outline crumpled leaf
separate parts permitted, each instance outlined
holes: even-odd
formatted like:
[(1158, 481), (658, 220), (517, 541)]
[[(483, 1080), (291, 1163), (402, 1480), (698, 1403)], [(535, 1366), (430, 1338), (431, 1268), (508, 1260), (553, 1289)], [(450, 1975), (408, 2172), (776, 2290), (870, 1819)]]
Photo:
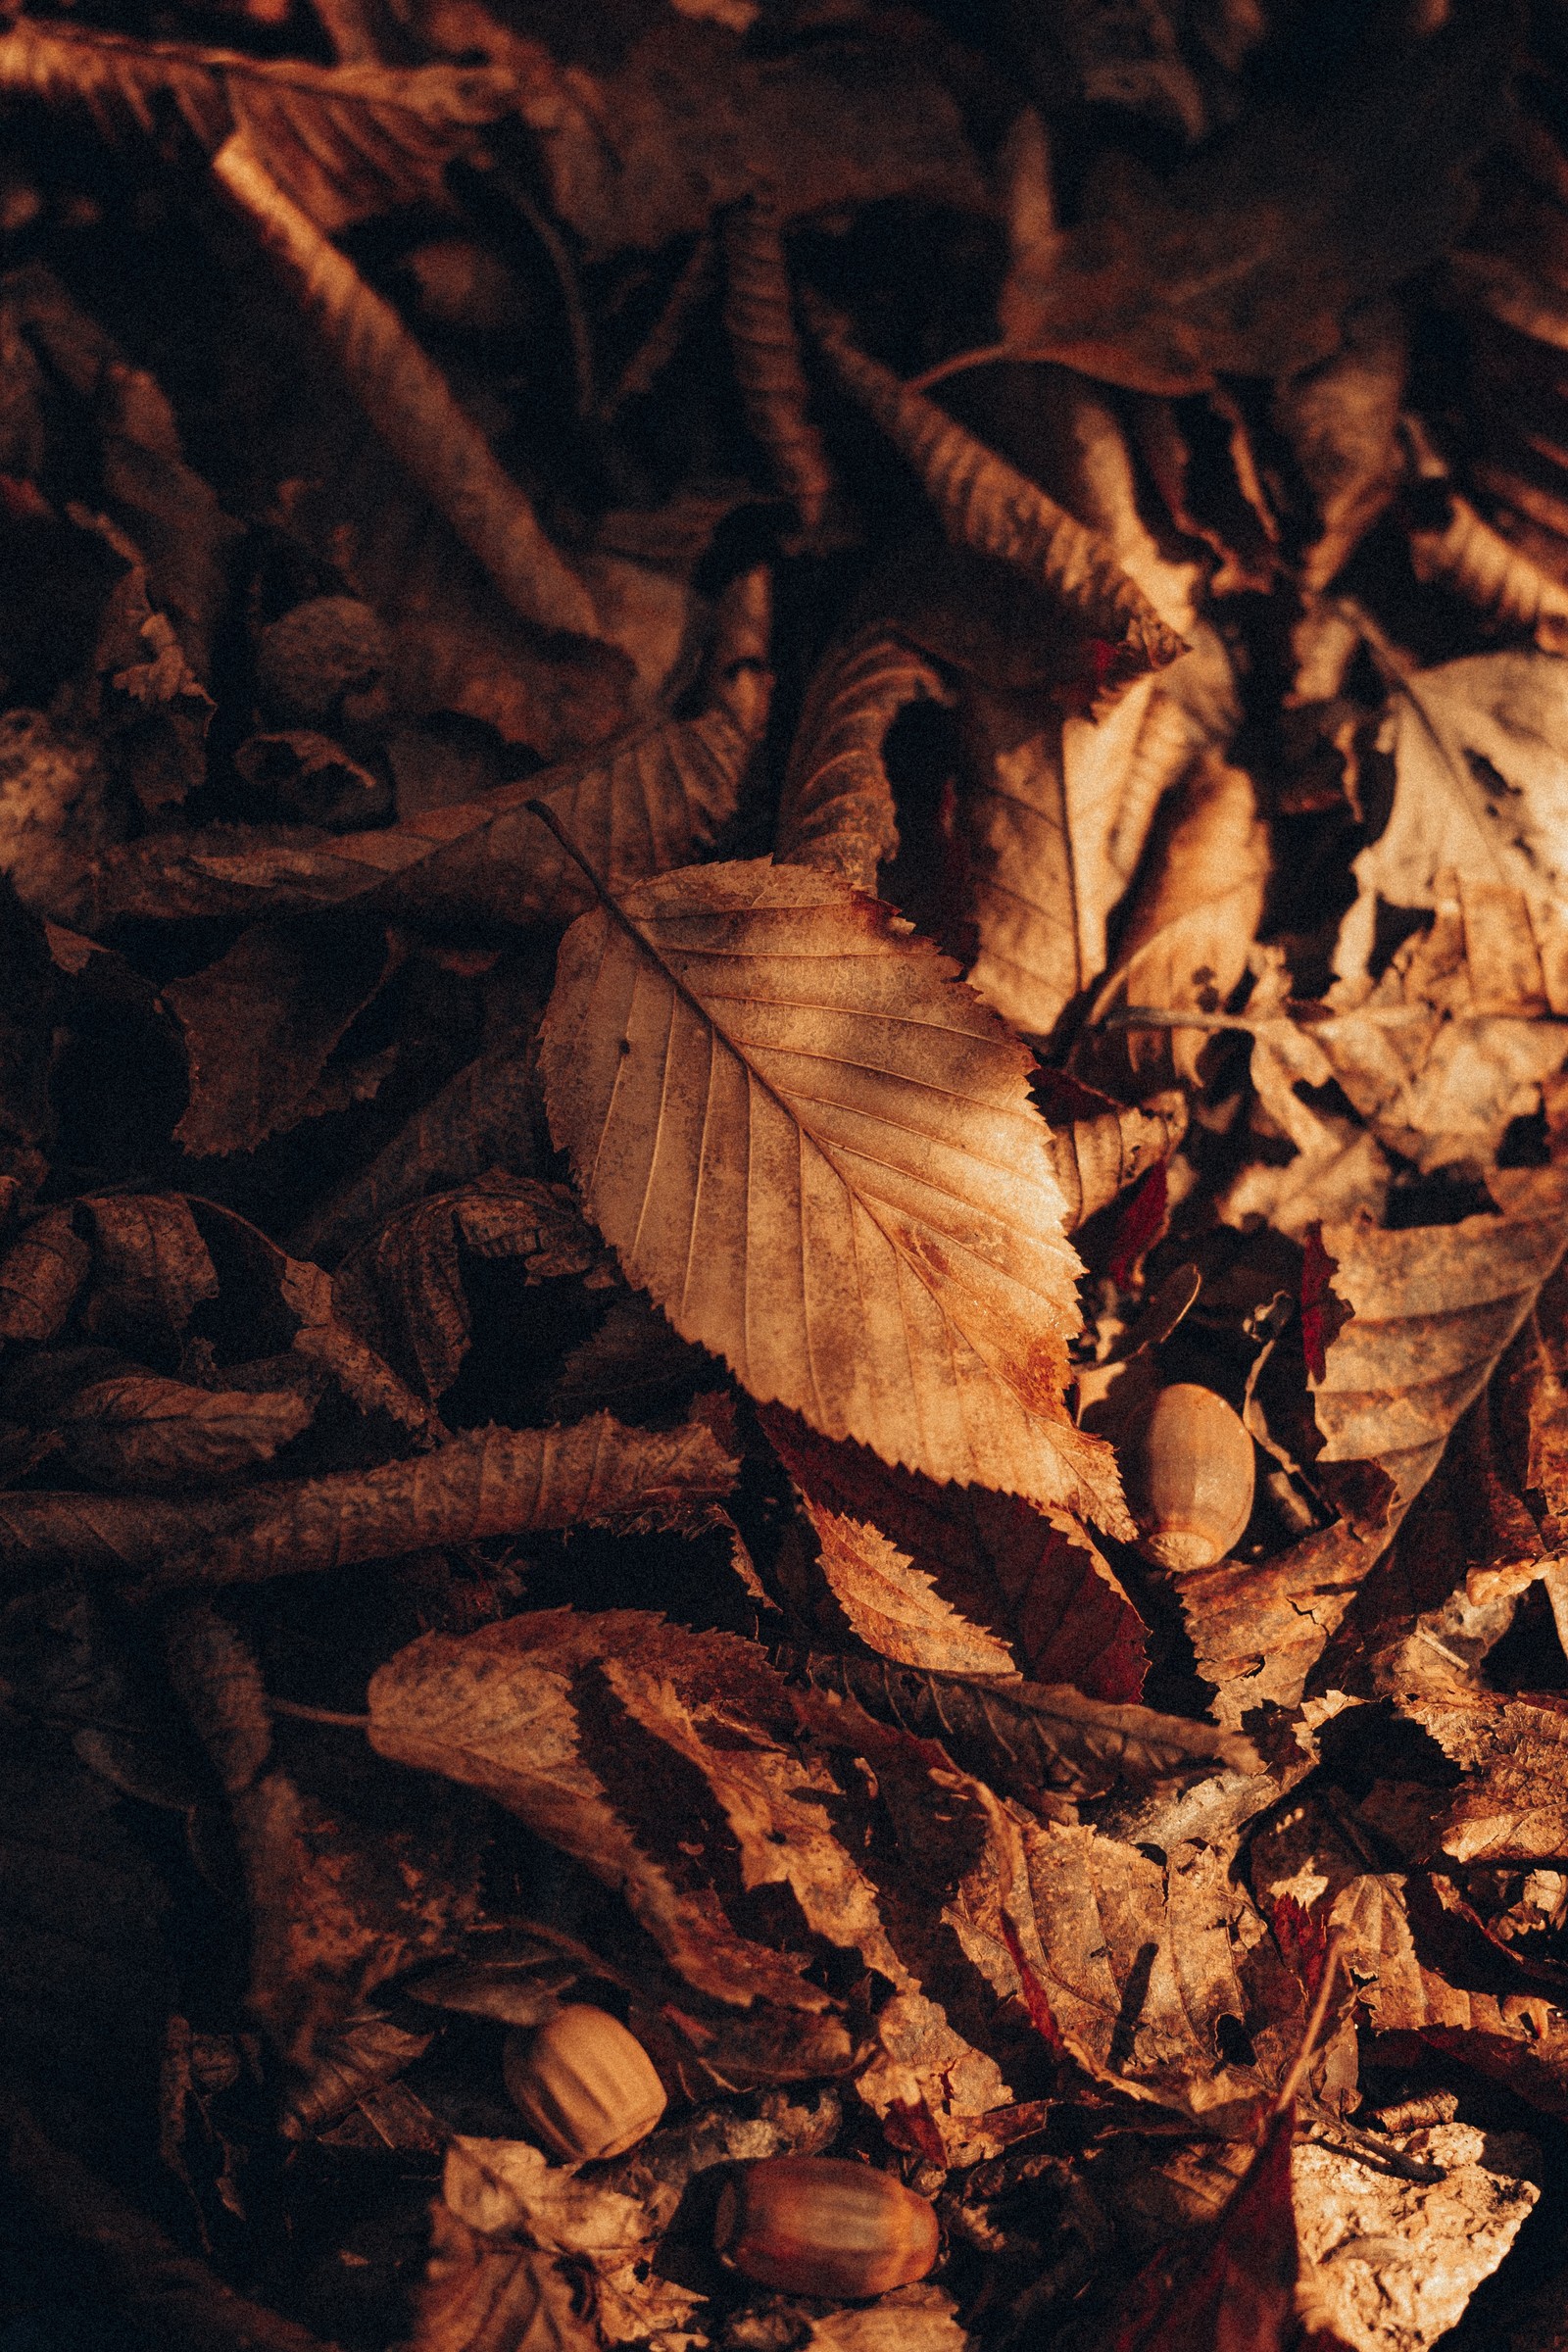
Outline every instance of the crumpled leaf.
[(1444, 2179), (1411, 2182), (1379, 2166), (1373, 2155), (1305, 2142), (1292, 2152), (1292, 2186), (1307, 2304), (1318, 2327), (1329, 2327), (1355, 2352), (1425, 2352), (1458, 2322), (1475, 2289), (1500, 2264), (1541, 2193), (1529, 2180), (1512, 2176), (1509, 2161), (1531, 2163), (1530, 2143), (1517, 2134), (1485, 2132), (1468, 2124), (1453, 2123), (1394, 2136), (1397, 2150), (1443, 2170)]
[(1419, 581), (1443, 585), (1471, 606), (1485, 623), (1500, 631), (1532, 636), (1541, 650), (1560, 655), (1568, 651), (1568, 590), (1521, 548), (1497, 531), (1450, 482), (1445, 468), (1420, 436), (1418, 480), (1405, 504), (1411, 564)]
[(525, 805), (542, 798), (605, 873), (625, 879), (679, 864), (710, 844), (735, 810), (746, 765), (765, 720), (765, 699), (740, 691), (692, 720), (655, 722), (567, 766), (373, 832), (327, 836), (303, 828), (208, 827), (191, 836), (155, 836), (99, 858), (81, 877), (74, 906), (76, 920), (93, 931), (123, 915), (169, 919), (198, 915), (270, 913), (354, 906), (368, 916), (506, 922), (570, 919), (592, 900), (583, 876)]
[[(1009, 1646), (1002, 1671), (1020, 1666), (1034, 1684), (1071, 1683), (1090, 1697), (1119, 1703), (1138, 1699), (1146, 1667), (1143, 1621), (1104, 1560), (1079, 1531), (1063, 1531), (1025, 1501), (976, 1487), (939, 1487), (921, 1475), (883, 1464), (861, 1446), (830, 1445), (795, 1416), (765, 1407), (762, 1428), (813, 1513), (871, 1522), (920, 1575), (933, 1577), (937, 1594), (965, 1620)], [(931, 1657), (908, 1662), (942, 1666), (948, 1661)]]
[(1060, 1404), (1065, 1334), (1077, 1326), (1073, 1253), (1061, 1239), (1059, 1193), (1026, 1097), (1023, 1051), (969, 993), (950, 986), (951, 966), (922, 942), (902, 938), (891, 911), (809, 870), (761, 862), (699, 868), (641, 886), (576, 925), (564, 944), (540, 1054), (554, 1137), (572, 1156), (590, 1215), (683, 1334), (722, 1354), (753, 1393), (936, 1477), (983, 1482), (1053, 1506), (1074, 1504), (1110, 1527), (1127, 1524), (1106, 1448), (1069, 1427)]
[(478, 132), (508, 111), (514, 96), (507, 75), (484, 66), (428, 65), (406, 71), (368, 61), (329, 67), (169, 41), (143, 41), (99, 26), (19, 19), (0, 40), (0, 90), (86, 112), (102, 134), (154, 133), (162, 111), (171, 107), (203, 149), (214, 154), (232, 132), (241, 132), (277, 180), (328, 234), (401, 204), (441, 199), (443, 167), (456, 155), (474, 150)]
[(947, 703), (950, 692), (930, 662), (896, 636), (873, 624), (825, 657), (814, 672), (797, 729), (782, 791), (777, 833), (778, 858), (835, 873), (858, 889), (875, 892), (879, 866), (898, 855), (899, 833), (892, 790), (883, 761), (883, 744), (900, 711), (922, 701)]
[(1273, 412), (1302, 469), (1318, 511), (1319, 530), (1305, 557), (1301, 578), (1308, 593), (1326, 589), (1395, 494), (1402, 469), (1398, 428), (1408, 359), (1405, 323), (1396, 305), (1376, 303), (1350, 310), (1343, 323), (1343, 344), (1334, 356), (1278, 387)]
[(1088, 645), (1083, 673), (1091, 691), (1103, 692), (1169, 663), (1187, 649), (1121, 565), (1108, 543), (1079, 523), (1017, 469), (947, 416), (934, 401), (905, 385), (887, 368), (856, 348), (844, 321), (814, 297), (804, 304), (813, 333), (843, 384), (868, 411), (920, 477), (952, 540), (1018, 569)]
[(56, 1424), (64, 1441), (63, 1467), (98, 1486), (135, 1490), (209, 1484), (260, 1466), (308, 1426), (314, 1413), (310, 1399), (295, 1391), (213, 1391), (137, 1370), (91, 1380), (77, 1390)]
[(1039, 243), (1028, 272), (1015, 266), (1002, 323), (1011, 353), (1054, 361), (1136, 390), (1173, 395), (1207, 391), (1222, 374), (1284, 377), (1327, 359), (1340, 344), (1343, 317), (1351, 307), (1386, 293), (1439, 256), (1461, 232), (1476, 202), (1466, 170), (1494, 134), (1503, 64), (1494, 24), (1466, 21), (1396, 50), (1372, 43), (1339, 84), (1252, 107), (1239, 122), (1161, 183), (1111, 152), (1089, 193), (1080, 226)]
[(819, 525), (834, 480), (821, 434), (808, 415), (809, 393), (794, 319), (790, 282), (774, 199), (755, 194), (731, 212), (724, 228), (725, 325), (748, 426), (768, 457), (781, 490), (795, 505), (802, 525), (808, 534)]
[(218, 1297), (220, 1283), (212, 1256), (187, 1200), (177, 1194), (124, 1194), (90, 1196), (81, 1205), (92, 1235), (92, 1283), (83, 1312), (84, 1327), (95, 1336), (120, 1338), (132, 1346), (148, 1338), (171, 1340), (182, 1334), (198, 1306)]
[(1069, 1686), (1042, 1686), (1017, 1676), (938, 1670), (843, 1653), (780, 1650), (779, 1665), (813, 1688), (851, 1697), (869, 1714), (923, 1739), (938, 1740), (962, 1767), (1005, 1792), (1045, 1809), (1054, 1790), (1084, 1796), (1102, 1795), (1116, 1784), (1136, 1785), (1209, 1771), (1216, 1762), (1235, 1771), (1254, 1772), (1258, 1762), (1250, 1743), (1203, 1724), (1134, 1705), (1112, 1704), (1085, 1697)]
[(87, 1246), (75, 1232), (71, 1209), (58, 1206), (40, 1211), (0, 1252), (0, 1341), (48, 1342), (63, 1327), (93, 1262)]
[(592, 2264), (599, 2326), (611, 2343), (641, 2341), (656, 2330), (688, 2326), (702, 2298), (689, 2288), (659, 2275), (652, 2262), (658, 2228), (642, 2200), (550, 2163), (538, 2149), (525, 2142), (458, 2135), (447, 2152), (442, 2180), (442, 2198), (464, 2223), (490, 2238), (529, 2245), (539, 2251)]
[(544, 628), (592, 637), (600, 633), (594, 602), (586, 586), (545, 536), (529, 502), (454, 398), (445, 378), (402, 323), (397, 314), (270, 177), (242, 131), (223, 143), (213, 163), (214, 175), (248, 220), (314, 328), (338, 362), (380, 436), (522, 618)]
[(257, 1581), (551, 1526), (607, 1525), (626, 1530), (702, 1526), (733, 1484), (734, 1468), (703, 1422), (666, 1433), (628, 1430), (602, 1413), (567, 1430), (480, 1430), (410, 1460), (368, 1470), (257, 1485), (187, 1502), (39, 1493), (0, 1494), (0, 1562), (47, 1572), (71, 1559), (91, 1570), (130, 1575), (149, 1570), (148, 1590)]
[[(1191, 771), (1155, 854), (1149, 877), (1129, 910), (1114, 971), (1095, 1001), (1091, 1017), (1097, 1025), (1124, 1013), (1129, 1023), (1119, 1049), (1142, 1083), (1151, 1084), (1173, 1066), (1178, 1077), (1193, 1083), (1209, 1032), (1161, 1019), (1139, 1025), (1141, 1011), (1164, 1016), (1184, 1008), (1218, 1013), (1248, 968), (1249, 954), (1263, 906), (1271, 854), (1250, 775), (1212, 752), (1204, 752)], [(1115, 1060), (1110, 1046), (1100, 1038), (1091, 1052)]]
[(324, 1106), (318, 1090), (333, 1052), (402, 959), (376, 925), (335, 925), (329, 935), (298, 919), (275, 917), (253, 926), (215, 963), (190, 977), (167, 983), (162, 996), (182, 1031), (189, 1065), (190, 1101), (175, 1130), (175, 1139), (192, 1157), (248, 1152)]
[(565, 1188), (494, 1170), (459, 1191), (440, 1194), (394, 1217), (368, 1242), (347, 1258), (334, 1277), (333, 1296), (339, 1312), (378, 1352), (407, 1372), (432, 1403), (452, 1385), (467, 1349), (471, 1322), (462, 1274), (462, 1250), (483, 1258), (506, 1258), (520, 1265), (529, 1283), (576, 1274), (602, 1285), (611, 1279), (602, 1243), (586, 1224)]

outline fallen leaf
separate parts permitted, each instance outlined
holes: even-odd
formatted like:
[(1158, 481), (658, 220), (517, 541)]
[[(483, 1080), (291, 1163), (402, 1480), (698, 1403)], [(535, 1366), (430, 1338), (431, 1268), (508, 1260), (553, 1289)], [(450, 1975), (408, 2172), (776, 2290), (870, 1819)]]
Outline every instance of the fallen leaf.
[(203, 149), (214, 154), (231, 133), (241, 133), (276, 179), (328, 235), (398, 204), (442, 199), (442, 168), (457, 154), (474, 151), (479, 131), (510, 110), (514, 94), (507, 74), (482, 66), (427, 65), (408, 71), (368, 62), (329, 67), (170, 41), (145, 41), (100, 27), (23, 18), (0, 40), (0, 89), (87, 113), (102, 134), (153, 133), (162, 108), (171, 106)]
[(600, 632), (589, 589), (546, 538), (523, 492), (500, 466), (482, 436), (458, 405), (445, 379), (387, 304), (270, 176), (242, 130), (225, 141), (212, 162), (215, 177), (251, 224), (316, 331), (342, 368), (376, 430), (521, 617), (543, 628), (592, 637)]
[[(761, 1419), (770, 1442), (814, 1513), (872, 1522), (954, 1610), (1008, 1646), (1003, 1671), (1020, 1666), (1034, 1684), (1071, 1683), (1089, 1696), (1117, 1703), (1138, 1699), (1146, 1668), (1143, 1621), (1105, 1562), (1079, 1531), (1064, 1531), (1023, 1500), (975, 1488), (940, 1487), (918, 1473), (887, 1466), (862, 1447), (825, 1442), (798, 1417), (765, 1407)], [(910, 1662), (944, 1665), (932, 1658)]]
[(1343, 346), (1334, 356), (1279, 386), (1274, 397), (1274, 416), (1299, 463), (1318, 511), (1319, 532), (1305, 554), (1302, 578), (1308, 592), (1326, 588), (1394, 496), (1402, 470), (1398, 427), (1408, 361), (1406, 329), (1401, 312), (1393, 303), (1350, 310), (1343, 323)]
[(1125, 1013), (1129, 1023), (1121, 1047), (1134, 1072), (1148, 1083), (1173, 1065), (1178, 1077), (1194, 1082), (1209, 1032), (1170, 1021), (1169, 1014), (1188, 1008), (1217, 1014), (1243, 976), (1262, 910), (1270, 861), (1268, 839), (1258, 817), (1254, 789), (1248, 773), (1207, 751), (1193, 768), (1172, 812), (1147, 882), (1131, 904), (1113, 973), (1095, 1001), (1090, 1020), (1102, 1026), (1108, 1018)]
[(794, 319), (790, 281), (775, 204), (767, 197), (753, 195), (731, 212), (724, 226), (725, 325), (748, 425), (769, 460), (781, 491), (794, 502), (803, 528), (810, 534), (820, 523), (834, 481), (822, 437), (808, 414), (809, 394)]
[(78, 1389), (57, 1424), (64, 1442), (63, 1466), (100, 1488), (141, 1490), (208, 1484), (251, 1470), (266, 1461), (309, 1425), (314, 1410), (309, 1399), (291, 1391), (210, 1391), (148, 1373), (129, 1372), (91, 1381)]
[(427, 2265), (416, 2298), (415, 2328), (408, 2352), (586, 2352), (600, 2341), (568, 2272), (561, 2263), (527, 2249), (496, 2244), (468, 2227), (439, 2199), (434, 2206)]
[(275, 916), (247, 930), (220, 960), (190, 977), (166, 984), (162, 997), (180, 1026), (189, 1064), (190, 1101), (174, 1132), (177, 1143), (191, 1156), (219, 1156), (255, 1150), (270, 1136), (294, 1127), (319, 1105), (319, 1086), (335, 1049), (394, 972), (401, 956), (377, 925), (337, 924), (328, 938), (307, 921)]
[(884, 740), (901, 711), (922, 702), (946, 703), (952, 698), (939, 673), (913, 649), (874, 624), (830, 653), (815, 669), (796, 733), (782, 791), (777, 835), (778, 858), (836, 874), (858, 889), (875, 892), (879, 866), (898, 855), (899, 833), (893, 794), (883, 760)]
[[(1078, 1325), (1073, 1255), (1060, 1234), (1059, 1193), (1026, 1096), (1023, 1051), (969, 993), (951, 987), (951, 966), (923, 943), (902, 937), (891, 911), (809, 870), (761, 862), (693, 869), (642, 886), (576, 925), (564, 944), (540, 1054), (554, 1137), (572, 1156), (588, 1207), (637, 1286), (649, 1288), (682, 1334), (721, 1353), (760, 1401), (783, 1401), (824, 1429), (936, 1477), (985, 1482), (1052, 1506), (1076, 1505), (1113, 1528), (1127, 1524), (1106, 1448), (1069, 1427), (1060, 1400), (1065, 1335)], [(848, 1264), (858, 1266), (856, 1305), (841, 1285)]]
[(56, 1207), (39, 1212), (0, 1253), (0, 1342), (24, 1341), (38, 1345), (58, 1334), (73, 1308), (92, 1263), (90, 1250), (75, 1232), (71, 1209)]
[(565, 1188), (494, 1171), (462, 1190), (438, 1195), (390, 1219), (369, 1243), (350, 1254), (333, 1279), (336, 1309), (378, 1352), (409, 1375), (433, 1403), (451, 1386), (466, 1353), (471, 1326), (462, 1268), (462, 1250), (482, 1258), (507, 1258), (520, 1265), (529, 1283), (570, 1275), (605, 1275), (603, 1247), (582, 1218)]
[(199, 1306), (219, 1296), (219, 1276), (188, 1202), (179, 1195), (147, 1193), (92, 1196), (82, 1204), (92, 1237), (92, 1278), (81, 1320), (91, 1335), (123, 1339), (128, 1345), (178, 1338)]
[(806, 1505), (819, 1540), (819, 1565), (824, 1579), (857, 1636), (871, 1649), (898, 1662), (956, 1674), (1005, 1675), (1017, 1672), (1007, 1647), (969, 1624), (936, 1592), (930, 1575), (919, 1570), (873, 1526), (812, 1506), (808, 1497)]
[(940, 407), (857, 348), (844, 321), (814, 297), (804, 304), (808, 324), (842, 383), (866, 409), (918, 474), (952, 540), (1020, 570), (1073, 632), (1087, 641), (1083, 674), (1092, 690), (1101, 693), (1173, 662), (1186, 648), (1116, 560), (1109, 543), (1087, 529), (1019, 471), (946, 415)]

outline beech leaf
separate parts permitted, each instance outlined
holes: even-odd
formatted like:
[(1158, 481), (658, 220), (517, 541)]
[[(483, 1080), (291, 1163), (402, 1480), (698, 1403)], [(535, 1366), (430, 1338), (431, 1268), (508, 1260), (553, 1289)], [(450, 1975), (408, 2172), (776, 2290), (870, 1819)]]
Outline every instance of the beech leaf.
[(1061, 1197), (1026, 1088), (1027, 1054), (926, 943), (906, 936), (892, 911), (816, 872), (760, 861), (694, 869), (642, 885), (576, 924), (564, 943), (540, 1054), (553, 1135), (570, 1156), (590, 1214), (614, 1247), (632, 1283), (649, 1289), (681, 1333), (722, 1355), (758, 1398), (789, 1404), (831, 1437), (855, 1437), (886, 1459), (1081, 1510), (1113, 1528), (1127, 1525), (1108, 1447), (1072, 1429), (1061, 1402), (1066, 1338), (1078, 1325), (1074, 1257), (1061, 1233)]
[(892, 790), (883, 761), (883, 744), (899, 711), (921, 702), (947, 703), (951, 697), (939, 673), (918, 652), (874, 624), (828, 654), (814, 672), (797, 729), (782, 791), (777, 833), (778, 858), (838, 874), (860, 890), (875, 891), (879, 866), (898, 855), (899, 833)]
[(509, 75), (482, 66), (429, 65), (407, 71), (369, 62), (328, 67), (169, 41), (144, 41), (100, 26), (20, 18), (0, 39), (0, 91), (84, 111), (104, 135), (154, 134), (163, 109), (172, 107), (208, 154), (239, 131), (279, 183), (328, 234), (395, 206), (442, 198), (442, 170), (455, 155), (473, 150), (479, 130), (507, 113), (514, 98)]
[(819, 1540), (820, 1570), (855, 1633), (873, 1650), (900, 1663), (956, 1673), (1004, 1675), (1017, 1671), (1006, 1646), (969, 1624), (937, 1593), (930, 1576), (919, 1570), (873, 1526), (813, 1506), (808, 1497), (807, 1508)]
[(1085, 673), (1096, 689), (1114, 688), (1175, 660), (1186, 647), (1120, 564), (1107, 541), (1087, 529), (1007, 462), (946, 415), (934, 401), (902, 383), (893, 372), (858, 350), (842, 318), (812, 297), (805, 304), (808, 319), (835, 372), (918, 473), (952, 540), (1014, 567), (1032, 582), (1074, 631), (1097, 642), (1103, 658), (1089, 662)]
[(77, 1390), (59, 1421), (66, 1468), (100, 1486), (131, 1490), (208, 1484), (259, 1466), (309, 1426), (313, 1408), (308, 1398), (289, 1391), (229, 1391), (201, 1389), (149, 1373), (128, 1372), (91, 1381)]
[(808, 414), (809, 395), (794, 319), (790, 282), (775, 204), (769, 196), (754, 195), (730, 214), (724, 229), (725, 292), (724, 320), (747, 422), (771, 463), (781, 490), (793, 501), (805, 531), (812, 532), (820, 521), (833, 485), (832, 471), (820, 434)]

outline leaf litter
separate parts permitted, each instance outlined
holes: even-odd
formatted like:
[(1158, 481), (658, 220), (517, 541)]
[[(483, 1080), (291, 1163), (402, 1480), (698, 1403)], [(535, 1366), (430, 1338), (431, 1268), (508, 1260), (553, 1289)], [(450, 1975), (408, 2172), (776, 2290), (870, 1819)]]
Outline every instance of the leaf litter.
[[(1068, 0), (995, 15), (762, 0), (620, 0), (576, 24), (550, 5), (177, 2), (159, 16), (13, 14), (0, 40), (0, 1781), (5, 1787), (0, 2334), (161, 2352), (885, 2352), (1182, 2344), (1200, 2352), (1483, 2352), (1568, 2343), (1562, 2230), (1568, 2098), (1568, 1063), (1564, 36), (1552, 7), (1302, 11)], [(718, 2260), (714, 2217), (744, 2166), (829, 2156), (935, 2205), (930, 2275), (860, 2302), (822, 2292), (821, 2245), (788, 2292)], [(525, 2038), (586, 2003), (642, 2043), (666, 2107), (620, 2154), (569, 2165), (540, 2149), (506, 2086)], [(1250, 1515), (1173, 1410), (1195, 1385), (1254, 1459)], [(1123, 1481), (1157, 1392), (1173, 1390), (1170, 1456)]]

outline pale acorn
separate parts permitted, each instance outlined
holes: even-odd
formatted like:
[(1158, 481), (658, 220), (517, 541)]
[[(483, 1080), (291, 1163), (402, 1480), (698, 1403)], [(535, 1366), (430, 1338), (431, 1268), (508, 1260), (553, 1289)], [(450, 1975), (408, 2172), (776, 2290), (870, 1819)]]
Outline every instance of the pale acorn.
[(504, 2046), (503, 2069), (507, 2089), (539, 2143), (562, 2162), (577, 2163), (617, 2156), (647, 2135), (661, 2120), (667, 2102), (663, 2084), (642, 2045), (616, 2019), (594, 2006), (575, 2004), (564, 2007), (541, 2029), (511, 2032)]
[(762, 2158), (738, 2167), (723, 2188), (716, 2213), (714, 2243), (722, 2262), (754, 2282), (777, 2291), (849, 2300), (866, 2299), (924, 2278), (938, 2257), (939, 2226), (933, 2205), (887, 2173), (839, 2158)]
[(1148, 1407), (1120, 1437), (1118, 1446), (1129, 1504), (1140, 1531), (1139, 1548), (1150, 1561), (1171, 1571), (1190, 1571), (1209, 1567), (1226, 1557), (1244, 1533), (1252, 1509), (1254, 1487), (1253, 1444), (1239, 1416), (1223, 1398), (1200, 1384), (1176, 1383), (1156, 1393)]

